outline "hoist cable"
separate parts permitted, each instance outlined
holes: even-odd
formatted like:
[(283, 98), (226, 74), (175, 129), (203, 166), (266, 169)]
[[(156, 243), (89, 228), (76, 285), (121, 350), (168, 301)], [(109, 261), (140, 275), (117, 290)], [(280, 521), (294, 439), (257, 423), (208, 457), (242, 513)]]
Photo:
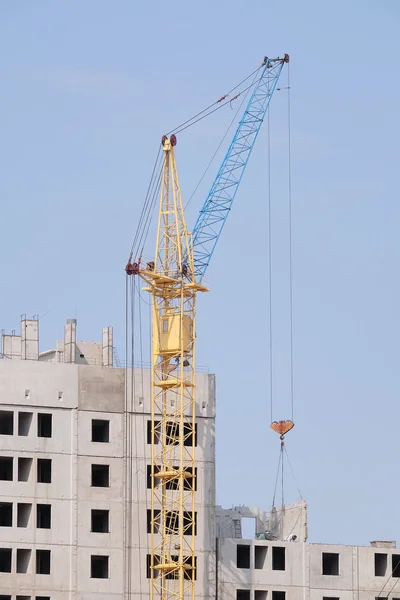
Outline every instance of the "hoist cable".
[(237, 117), (239, 112), (248, 96), (250, 88), (248, 88), (236, 112), (220, 142), (205, 170), (194, 190), (186, 204), (183, 210), (186, 210), (202, 182), (209, 169), (212, 164), (224, 141)]
[(152, 186), (147, 203), (147, 207), (146, 214), (142, 222), (141, 226), (141, 230), (136, 243), (136, 255), (139, 255), (140, 258), (147, 238), (150, 226), (154, 213), (159, 188), (159, 184), (161, 180), (162, 172), (161, 165), (158, 165), (157, 172), (157, 176), (153, 178)]
[(282, 448), (280, 448), (279, 455), (278, 465), (277, 470), (275, 484), (274, 492), (273, 496), (272, 505), (274, 508), (275, 504), (275, 500), (278, 482), (279, 475), (280, 471), (280, 466), (282, 458)]
[(291, 169), (291, 111), (290, 88), (290, 65), (288, 64), (288, 134), (288, 193), (289, 215), (289, 259), (290, 307), (290, 377), (291, 399), (291, 408), (292, 422), (294, 419), (294, 370), (293, 347), (293, 293), (292, 242), (292, 192)]
[(270, 401), (271, 423), (273, 422), (273, 354), (272, 331), (272, 248), (271, 203), (271, 152), (270, 129), (270, 110), (269, 108), (267, 118), (267, 135), (268, 157), (268, 239), (268, 261), (269, 283), (269, 359), (270, 381)]
[(138, 244), (138, 239), (141, 234), (143, 221), (146, 217), (148, 210), (150, 193), (152, 188), (154, 184), (154, 178), (157, 168), (159, 161), (161, 151), (161, 147), (159, 147), (156, 159), (153, 168), (150, 180), (148, 186), (146, 194), (145, 199), (139, 219), (138, 225), (136, 231), (132, 245), (131, 250), (132, 256)]
[[(186, 129), (192, 121), (196, 122), (202, 119), (197, 119), (199, 117), (205, 113), (213, 107), (218, 104), (220, 105), (216, 110), (230, 102), (230, 100), (222, 104), (221, 104), (221, 100), (218, 100), (209, 105), (209, 106), (168, 132), (166, 135), (169, 135), (173, 133), (178, 133), (183, 130), (182, 128)], [(255, 74), (258, 72), (261, 67), (258, 67), (249, 75), (238, 84), (234, 87), (226, 94), (222, 97), (226, 97), (228, 96), (239, 87)], [(213, 111), (207, 114), (212, 114)], [(197, 121), (193, 121), (196, 119)]]
[(297, 490), (302, 501), (303, 500), (304, 500), (301, 492), (296, 478), (290, 461), (288, 453), (285, 445), (284, 449), (289, 466), (292, 476), (297, 487)]

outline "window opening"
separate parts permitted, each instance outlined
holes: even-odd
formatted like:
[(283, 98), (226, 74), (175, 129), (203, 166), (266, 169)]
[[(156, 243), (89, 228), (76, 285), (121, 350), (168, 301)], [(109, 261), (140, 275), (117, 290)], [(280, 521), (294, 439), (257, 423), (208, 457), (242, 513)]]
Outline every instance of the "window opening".
[(50, 574), (51, 562), (51, 550), (36, 550), (36, 574)]
[(109, 487), (109, 465), (92, 464), (92, 481), (91, 483), (92, 487)]
[(109, 576), (109, 556), (101, 556), (95, 555), (97, 556), (91, 556), (91, 578), (102, 579), (107, 579)]
[(237, 568), (244, 568), (249, 569), (250, 567), (250, 545), (237, 545)]
[[(147, 554), (146, 559), (146, 575), (147, 579), (151, 579), (151, 562), (152, 558), (150, 554)], [(159, 556), (154, 556), (154, 566), (156, 566), (160, 561)], [(154, 569), (154, 577), (158, 577), (158, 571)]]
[(13, 479), (13, 458), (11, 457), (0, 457), (0, 480), (7, 481), (12, 481)]
[(29, 481), (30, 476), (33, 462), (33, 458), (19, 457), (18, 460), (18, 481), (26, 482)]
[(339, 576), (339, 554), (335, 553), (322, 553), (322, 575), (328, 575)]
[(105, 510), (93, 509), (91, 512), (91, 531), (98, 533), (109, 533), (109, 510)]
[(30, 431), (31, 426), (33, 417), (33, 413), (25, 412), (19, 412), (18, 415), (18, 435), (21, 436), (28, 436)]
[[(184, 423), (184, 445), (187, 446), (193, 446), (193, 424), (191, 423)], [(194, 442), (194, 446), (197, 447), (197, 437), (198, 425), (199, 424), (195, 423), (195, 431)]]
[(6, 572), (10, 573), (11, 571), (11, 566), (12, 550), (10, 549), (0, 548), (0, 572)]
[(255, 590), (254, 595), (254, 600), (267, 600), (268, 596), (268, 592), (267, 591), (259, 590)]
[(394, 554), (392, 556), (392, 577), (396, 577), (396, 578), (400, 577), (400, 555)]
[[(159, 531), (161, 510), (155, 508), (154, 513), (154, 518), (153, 523), (154, 533), (158, 533)], [(152, 513), (151, 509), (147, 509), (147, 533), (151, 533), (152, 531)]]
[(13, 411), (6, 411), (0, 410), (0, 435), (13, 435), (14, 425), (14, 415)]
[(254, 548), (255, 552), (255, 569), (263, 569), (265, 565), (266, 559), (267, 558), (268, 546), (260, 546), (256, 545)]
[(250, 590), (242, 590), (238, 589), (236, 592), (236, 600), (250, 600)]
[(37, 504), (37, 528), (50, 529), (51, 527), (51, 504)]
[(52, 478), (51, 475), (52, 475), (51, 471), (52, 463), (51, 459), (37, 459), (37, 481), (40, 483), (51, 483)]
[(13, 507), (12, 503), (7, 503), (4, 502), (0, 503), (0, 527), (12, 527), (12, 507)]
[[(159, 421), (155, 421), (154, 426), (154, 444), (158, 444), (160, 441), (161, 430), (160, 432), (161, 425), (161, 422)], [(148, 419), (147, 424), (147, 444), (151, 444), (152, 442), (152, 421)]]
[(285, 547), (281, 547), (280, 546), (276, 547), (272, 547), (272, 569), (275, 570), (285, 570)]
[(52, 414), (46, 413), (38, 413), (37, 432), (38, 437), (51, 438), (52, 436)]
[(17, 527), (28, 527), (30, 517), (32, 509), (32, 504), (26, 503), (18, 503), (17, 506)]
[(388, 555), (383, 553), (375, 553), (374, 557), (375, 567), (375, 576), (384, 576), (386, 575), (387, 567), (387, 563)]
[(17, 564), (16, 569), (17, 573), (28, 573), (30, 563), (31, 555), (31, 549), (17, 549)]
[(272, 600), (285, 600), (286, 596), (286, 592), (284, 591), (272, 591)]
[(107, 420), (100, 420), (92, 419), (92, 442), (96, 442), (107, 443), (110, 441), (109, 434), (109, 428), (110, 422)]

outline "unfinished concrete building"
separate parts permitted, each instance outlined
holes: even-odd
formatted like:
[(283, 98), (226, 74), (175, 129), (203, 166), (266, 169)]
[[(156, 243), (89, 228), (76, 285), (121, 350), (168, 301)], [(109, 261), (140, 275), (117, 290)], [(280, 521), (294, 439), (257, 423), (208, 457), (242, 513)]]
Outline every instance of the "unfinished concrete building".
[[(0, 481), (0, 600), (104, 600), (139, 599), (149, 597), (148, 536), (150, 524), (150, 376), (148, 370), (113, 367), (112, 328), (104, 328), (101, 343), (78, 342), (76, 338), (76, 320), (68, 320), (64, 337), (52, 350), (39, 353), (38, 320), (22, 317), (20, 335), (2, 333), (2, 358), (0, 362)], [(205, 373), (197, 373), (198, 418), (197, 423), (197, 482), (196, 501), (197, 523), (197, 578), (203, 598), (211, 598), (208, 592), (210, 579), (215, 573), (215, 533), (213, 529), (215, 505), (214, 440), (215, 401), (214, 377)]]
[[(63, 339), (51, 350), (39, 352), (38, 320), (22, 317), (20, 335), (2, 333), (2, 351), (0, 363), (0, 600), (136, 600), (149, 598), (150, 466), (150, 374), (146, 368), (126, 369), (114, 364), (112, 328), (104, 328), (100, 343), (77, 341), (75, 320), (67, 321)], [(394, 542), (374, 542), (368, 547), (314, 544), (307, 541), (307, 505), (301, 502), (283, 508), (273, 507), (267, 514), (263, 509), (239, 507), (226, 510), (215, 506), (215, 384), (213, 375), (197, 373), (197, 473), (196, 598), (206, 600), (373, 600), (380, 598), (400, 599), (400, 550), (396, 550)], [(243, 539), (242, 522), (244, 518), (254, 520), (254, 533), (250, 539)]]

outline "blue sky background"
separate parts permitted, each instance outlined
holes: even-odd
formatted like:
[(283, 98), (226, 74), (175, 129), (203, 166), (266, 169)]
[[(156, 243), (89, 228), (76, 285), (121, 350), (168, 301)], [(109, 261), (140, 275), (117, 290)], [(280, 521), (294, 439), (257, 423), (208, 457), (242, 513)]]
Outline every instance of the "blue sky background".
[[(366, 543), (373, 539), (400, 539), (398, 518), (400, 389), (399, 352), (399, 173), (398, 158), (400, 85), (398, 74), (400, 3), (396, 0), (250, 2), (226, 1), (136, 3), (128, 0), (2, 1), (0, 5), (0, 50), (1, 272), (0, 327), (18, 329), (20, 313), (41, 314), (41, 349), (49, 348), (62, 336), (64, 319), (77, 315), (79, 339), (99, 340), (102, 326), (113, 324), (119, 353), (124, 354), (124, 270), (161, 135), (226, 92), (257, 66), (264, 55), (291, 54), (295, 427), (286, 442), (302, 493), (309, 503), (309, 529), (311, 541)], [(212, 292), (199, 300), (198, 361), (217, 374), (217, 472), (218, 502), (226, 506), (240, 503), (268, 507), (272, 498), (279, 447), (278, 437), (270, 431), (268, 291), (268, 187), (266, 131), (264, 127), (207, 277)], [(290, 418), (287, 173), (287, 92), (276, 93), (272, 103), (273, 375), (274, 418)], [(189, 197), (233, 114), (228, 108), (179, 136), (177, 155), (184, 198)], [(187, 211), (189, 226), (193, 221), (217, 167), (217, 162)], [(286, 501), (296, 500), (296, 488), (287, 477)]]

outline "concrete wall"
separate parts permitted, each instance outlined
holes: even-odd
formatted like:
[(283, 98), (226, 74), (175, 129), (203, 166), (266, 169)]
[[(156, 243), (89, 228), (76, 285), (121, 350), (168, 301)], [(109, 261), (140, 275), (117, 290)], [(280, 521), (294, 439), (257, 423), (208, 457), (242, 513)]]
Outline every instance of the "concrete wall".
[[(137, 600), (148, 597), (149, 582), (146, 576), (146, 556), (148, 552), (147, 509), (150, 505), (150, 491), (147, 487), (147, 466), (150, 462), (150, 446), (147, 442), (147, 422), (150, 418), (150, 373), (140, 369), (134, 370), (134, 379), (125, 382), (125, 370), (106, 367), (36, 361), (2, 359), (0, 363), (0, 411), (13, 412), (14, 430), (12, 435), (0, 433), (1, 457), (13, 457), (13, 481), (0, 481), (0, 503), (12, 503), (13, 522), (11, 527), (0, 526), (0, 549), (12, 549), (12, 573), (0, 572), (0, 594), (8, 594), (15, 600), (16, 595), (49, 596), (53, 600)], [(197, 452), (198, 483), (196, 495), (198, 518), (196, 549), (198, 557), (197, 598), (211, 600), (215, 593), (215, 531), (214, 527), (215, 495), (215, 453), (214, 439), (215, 393), (213, 376), (198, 374), (197, 383), (198, 443)], [(90, 578), (91, 556), (109, 556), (109, 576), (104, 579)], [(109, 510), (109, 533), (91, 532), (91, 510)], [(91, 470), (93, 465), (109, 465), (110, 487), (91, 487)], [(109, 442), (92, 442), (92, 419), (109, 421)], [(36, 574), (36, 550), (51, 550), (51, 574)], [(38, 504), (51, 504), (51, 529), (37, 528), (36, 513)], [(40, 458), (52, 459), (51, 483), (38, 483), (38, 462)], [(41, 413), (52, 414), (52, 437), (38, 437), (38, 420)], [(31, 550), (27, 573), (16, 573), (17, 550)], [(20, 458), (33, 460), (26, 481), (18, 481), (18, 466)], [(23, 527), (17, 524), (18, 503), (30, 505), (29, 514)]]

